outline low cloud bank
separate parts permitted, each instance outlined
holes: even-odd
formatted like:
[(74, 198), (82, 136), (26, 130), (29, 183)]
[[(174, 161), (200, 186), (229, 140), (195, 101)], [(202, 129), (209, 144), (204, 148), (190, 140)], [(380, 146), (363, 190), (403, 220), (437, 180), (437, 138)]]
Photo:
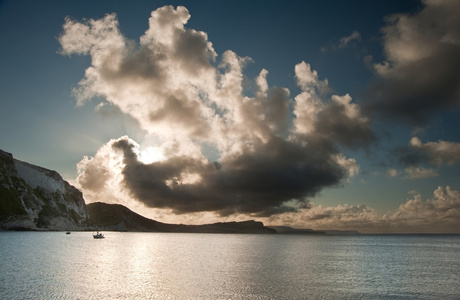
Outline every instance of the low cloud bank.
[(364, 205), (359, 205), (353, 206), (345, 205), (341, 205), (334, 207), (312, 206), (311, 208), (300, 213), (294, 214), (287, 213), (283, 215), (273, 216), (265, 221), (270, 224), (294, 226), (292, 224), (302, 227), (307, 227), (317, 229), (327, 229), (358, 230), (363, 233), (460, 233), (460, 191), (452, 190), (449, 186), (445, 187), (440, 186), (435, 190), (431, 199), (423, 200), (421, 194), (416, 194), (395, 210), (382, 214), (377, 213), (374, 208)]

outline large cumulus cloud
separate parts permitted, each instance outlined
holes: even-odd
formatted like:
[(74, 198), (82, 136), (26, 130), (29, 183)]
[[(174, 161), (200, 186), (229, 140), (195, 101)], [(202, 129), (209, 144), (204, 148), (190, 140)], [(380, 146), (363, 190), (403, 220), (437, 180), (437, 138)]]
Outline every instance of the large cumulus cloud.
[[(237, 214), (265, 216), (307, 208), (308, 200), (326, 187), (338, 185), (358, 172), (359, 166), (353, 158), (346, 157), (339, 149), (365, 147), (374, 140), (370, 121), (348, 95), (330, 95), (327, 79), (320, 80), (317, 72), (303, 61), (294, 67), (296, 80), (302, 92), (291, 99), (289, 89), (268, 85), (268, 70), (262, 70), (253, 80), (255, 88), (250, 97), (244, 93), (244, 67), (251, 59), (240, 57), (229, 49), (219, 59), (205, 33), (184, 27), (190, 15), (186, 8), (166, 6), (152, 12), (148, 29), (138, 43), (121, 36), (115, 14), (110, 14), (99, 20), (80, 22), (67, 18), (59, 40), (64, 54), (82, 54), (91, 56), (92, 62), (75, 92), (79, 103), (83, 104), (98, 95), (136, 120), (149, 138), (153, 136), (156, 143), (146, 150), (128, 136), (109, 141), (92, 157), (86, 157), (78, 165), (77, 185), (95, 202), (102, 195), (119, 202), (127, 197), (141, 202), (150, 207), (170, 210), (176, 213), (203, 212), (215, 212), (222, 216)], [(211, 161), (206, 152), (210, 149), (217, 153), (218, 161)], [(155, 158), (146, 159), (147, 153), (157, 153)]]
[(420, 125), (427, 121), (432, 113), (443, 109), (458, 108), (460, 103), (460, 39), (460, 2), (449, 0), (423, 0), (424, 8), (413, 15), (403, 14), (392, 15), (386, 19), (388, 25), (383, 28), (383, 37), (385, 61), (374, 65), (376, 72), (381, 79), (374, 82), (371, 88), (371, 92), (377, 100), (371, 107), (389, 117), (393, 117), (409, 121), (416, 125)]
[[(209, 128), (208, 121), (211, 114), (201, 102), (200, 94), (214, 88), (215, 84), (215, 73), (211, 63), (216, 54), (205, 33), (183, 28), (190, 16), (185, 6), (174, 9), (169, 5), (152, 12), (149, 22), (150, 27), (140, 39), (139, 45), (123, 36), (118, 28), (119, 24), (115, 14), (109, 14), (98, 20), (91, 20), (81, 23), (67, 18), (60, 39), (63, 54), (74, 54), (91, 55), (92, 65), (87, 69), (79, 87), (75, 92), (79, 105), (95, 96), (101, 96), (111, 103), (119, 107), (121, 111), (134, 117), (146, 132), (164, 135), (181, 134), (203, 136)], [(167, 125), (171, 121), (176, 122), (174, 127)]]

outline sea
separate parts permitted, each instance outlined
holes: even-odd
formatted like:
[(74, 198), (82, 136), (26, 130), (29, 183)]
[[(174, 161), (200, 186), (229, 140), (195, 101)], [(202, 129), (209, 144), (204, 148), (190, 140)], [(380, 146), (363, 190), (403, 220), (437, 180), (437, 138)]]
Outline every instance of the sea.
[(460, 235), (288, 235), (161, 233), (104, 232), (106, 239), (93, 239), (91, 232), (73, 232), (68, 235), (64, 232), (0, 232), (0, 299), (460, 299)]

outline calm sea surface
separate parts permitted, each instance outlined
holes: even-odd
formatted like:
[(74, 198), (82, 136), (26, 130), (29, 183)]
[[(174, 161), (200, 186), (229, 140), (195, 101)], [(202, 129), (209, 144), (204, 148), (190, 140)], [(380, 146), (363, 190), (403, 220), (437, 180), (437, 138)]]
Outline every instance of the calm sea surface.
[(374, 235), (350, 236), (198, 234), (152, 233), (129, 233), (105, 232), (106, 239), (94, 240), (90, 232), (77, 232), (67, 235), (63, 232), (0, 232), (0, 299), (460, 299), (460, 236), (442, 235)]

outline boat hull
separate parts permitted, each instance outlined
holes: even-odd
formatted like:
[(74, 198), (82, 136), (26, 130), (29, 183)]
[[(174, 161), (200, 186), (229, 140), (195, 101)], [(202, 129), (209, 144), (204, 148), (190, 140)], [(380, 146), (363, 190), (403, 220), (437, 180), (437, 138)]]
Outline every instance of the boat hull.
[(101, 233), (96, 233), (98, 234), (93, 234), (93, 238), (97, 239), (101, 239), (105, 238), (103, 234)]

